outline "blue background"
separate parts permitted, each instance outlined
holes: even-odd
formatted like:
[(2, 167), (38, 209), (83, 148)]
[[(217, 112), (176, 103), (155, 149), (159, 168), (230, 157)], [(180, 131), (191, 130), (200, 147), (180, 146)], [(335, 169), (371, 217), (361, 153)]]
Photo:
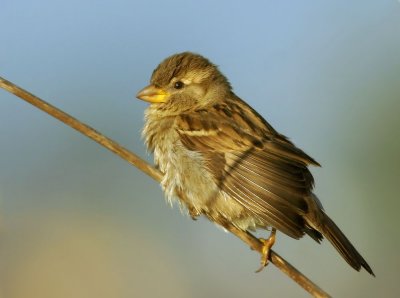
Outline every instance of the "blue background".
[[(147, 84), (152, 71), (161, 60), (170, 54), (188, 50), (200, 53), (212, 60), (230, 80), (236, 93), (262, 114), (277, 130), (286, 135), (324, 166), (312, 169), (316, 179), (316, 192), (328, 212), (372, 266), (377, 276), (373, 278), (365, 272), (357, 273), (344, 262), (329, 243), (317, 244), (309, 238), (296, 241), (280, 234), (274, 249), (334, 297), (400, 297), (399, 217), (400, 153), (400, 1), (201, 1), (34, 1), (2, 0), (0, 15), (0, 75), (48, 101), (99, 130), (149, 160), (140, 137), (146, 103), (134, 99), (136, 92)], [(273, 266), (255, 275), (260, 257), (232, 235), (225, 233), (205, 220), (194, 222), (166, 204), (159, 186), (136, 169), (98, 145), (5, 91), (0, 92), (0, 297), (308, 297), (307, 293)]]

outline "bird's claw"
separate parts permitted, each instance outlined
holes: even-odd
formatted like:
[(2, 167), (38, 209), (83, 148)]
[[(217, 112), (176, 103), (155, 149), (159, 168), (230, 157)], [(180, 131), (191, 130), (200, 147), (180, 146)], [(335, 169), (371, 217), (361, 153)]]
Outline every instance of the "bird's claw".
[(260, 268), (255, 271), (256, 273), (260, 272), (268, 265), (269, 261), (270, 253), (271, 249), (275, 242), (276, 233), (276, 229), (274, 228), (272, 228), (270, 236), (266, 239), (261, 238), (259, 239), (263, 244), (262, 250), (261, 253), (261, 264)]
[(197, 219), (200, 215), (201, 214), (198, 210), (193, 207), (189, 207), (188, 209), (190, 217), (193, 219), (191, 220), (197, 220)]

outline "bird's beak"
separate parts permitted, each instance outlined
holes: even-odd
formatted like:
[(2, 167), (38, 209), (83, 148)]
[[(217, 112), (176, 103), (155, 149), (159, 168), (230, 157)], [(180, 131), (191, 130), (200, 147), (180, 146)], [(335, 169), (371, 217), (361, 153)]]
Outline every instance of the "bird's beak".
[(151, 103), (162, 103), (167, 101), (168, 97), (169, 94), (164, 90), (153, 85), (149, 85), (138, 92), (136, 95), (137, 98)]

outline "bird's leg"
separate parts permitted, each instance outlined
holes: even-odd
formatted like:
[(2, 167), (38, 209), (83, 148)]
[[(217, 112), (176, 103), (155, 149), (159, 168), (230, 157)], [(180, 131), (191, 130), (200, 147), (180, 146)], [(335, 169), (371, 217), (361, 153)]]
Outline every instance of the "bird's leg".
[(186, 196), (182, 191), (178, 190), (176, 190), (176, 193), (179, 198), (181, 198), (184, 204), (187, 208), (189, 214), (192, 219), (193, 220), (197, 220), (197, 216), (198, 218), (201, 214), (201, 211), (197, 210), (194, 206), (188, 203), (189, 201)]
[(270, 250), (274, 244), (275, 243), (276, 233), (276, 229), (272, 227), (270, 235), (267, 240), (262, 238), (259, 239), (263, 244), (262, 250), (261, 255), (262, 253), (261, 260), (261, 267), (256, 271), (257, 273), (263, 270), (268, 264), (268, 259), (270, 254)]
[(188, 208), (189, 214), (193, 220), (197, 220), (197, 216), (198, 218), (201, 214), (201, 212), (200, 212), (195, 208), (193, 206), (189, 206)]

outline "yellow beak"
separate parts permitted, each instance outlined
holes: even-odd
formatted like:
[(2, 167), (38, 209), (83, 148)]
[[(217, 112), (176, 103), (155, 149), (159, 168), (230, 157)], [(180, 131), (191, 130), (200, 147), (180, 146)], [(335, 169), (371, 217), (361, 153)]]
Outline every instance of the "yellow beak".
[(151, 103), (162, 103), (167, 101), (168, 97), (168, 93), (162, 89), (154, 86), (155, 85), (149, 85), (138, 92), (136, 95), (137, 98)]

